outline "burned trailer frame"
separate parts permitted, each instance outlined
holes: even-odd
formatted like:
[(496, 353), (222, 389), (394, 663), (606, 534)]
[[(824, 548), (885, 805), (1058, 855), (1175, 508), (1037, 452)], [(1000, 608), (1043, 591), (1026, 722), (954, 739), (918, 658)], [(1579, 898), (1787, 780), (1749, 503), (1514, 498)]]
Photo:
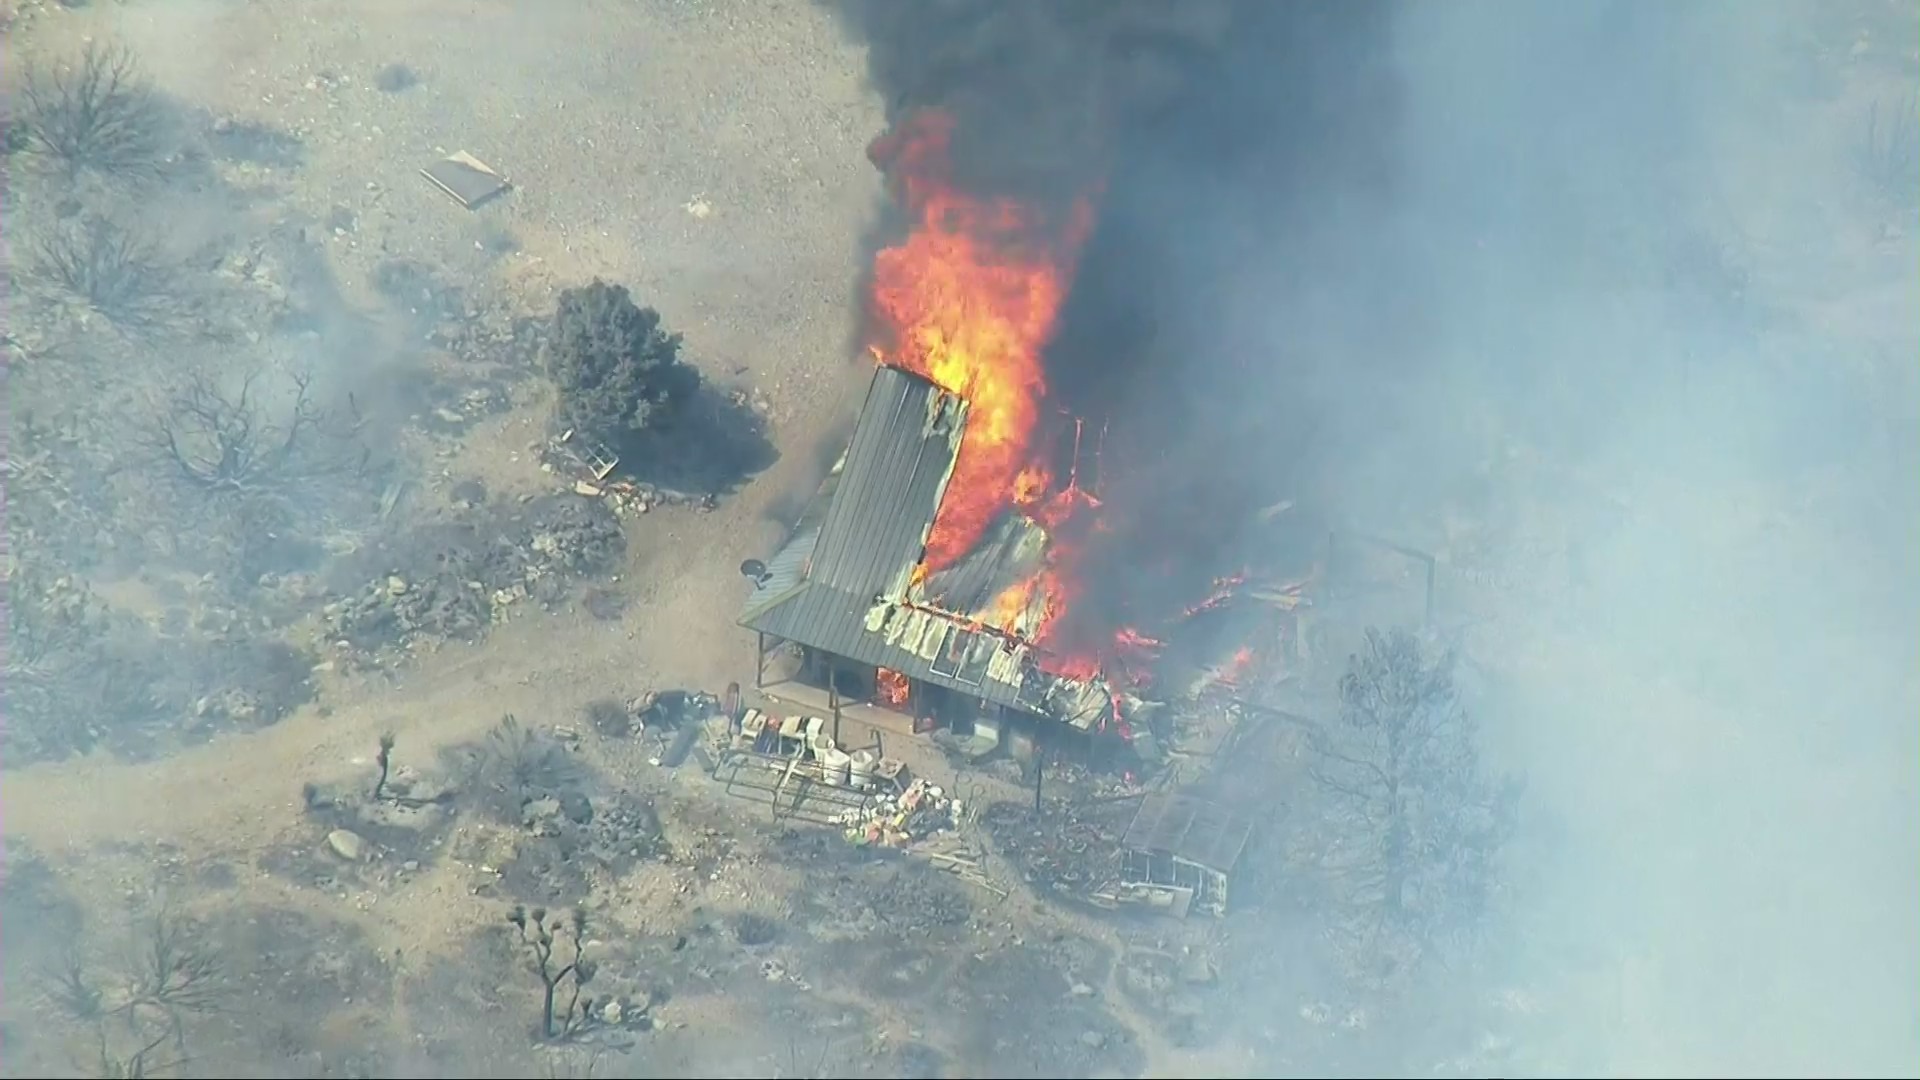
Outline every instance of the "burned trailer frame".
[(1232, 876), (1252, 834), (1252, 819), (1190, 794), (1151, 794), (1143, 799), (1121, 841), (1120, 875), (1111, 898), (1118, 904), (1138, 905), (1182, 919), (1195, 911), (1222, 918), (1228, 909)]

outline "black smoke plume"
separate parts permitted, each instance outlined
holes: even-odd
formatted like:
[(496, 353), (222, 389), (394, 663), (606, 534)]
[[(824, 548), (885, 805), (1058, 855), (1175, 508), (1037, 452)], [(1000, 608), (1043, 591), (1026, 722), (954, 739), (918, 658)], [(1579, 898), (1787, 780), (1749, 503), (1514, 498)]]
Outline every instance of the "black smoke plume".
[(1368, 272), (1369, 253), (1342, 250), (1336, 222), (1379, 201), (1390, 183), (1394, 85), (1386, 71), (1390, 4), (1372, 0), (1285, 3), (1272, 0), (1058, 0), (1047, 2), (836, 0), (833, 5), (869, 49), (870, 75), (895, 122), (921, 109), (940, 109), (953, 117), (954, 181), (975, 196), (1011, 196), (1045, 208), (1097, 190), (1099, 216), (1046, 362), (1051, 406), (1107, 426), (1100, 471), (1103, 523), (1079, 563), (1088, 590), (1056, 631), (1064, 648), (1099, 647), (1121, 626), (1162, 627), (1244, 559), (1245, 524), (1264, 507), (1301, 495), (1299, 469), (1316, 426), (1307, 369), (1354, 360), (1308, 355), (1307, 345), (1274, 340), (1268, 315), (1284, 291), (1312, 292), (1316, 273), (1386, 283), (1386, 274)]

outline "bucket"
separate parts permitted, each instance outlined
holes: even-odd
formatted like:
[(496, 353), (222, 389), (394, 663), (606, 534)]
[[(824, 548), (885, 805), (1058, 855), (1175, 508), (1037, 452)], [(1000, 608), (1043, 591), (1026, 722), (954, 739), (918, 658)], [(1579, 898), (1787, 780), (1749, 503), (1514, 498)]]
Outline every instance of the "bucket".
[(862, 749), (854, 752), (849, 759), (849, 783), (854, 789), (864, 791), (872, 787), (877, 756), (871, 751)]
[(837, 749), (829, 748), (820, 757), (823, 781), (830, 786), (843, 787), (848, 786), (850, 781), (850, 767), (854, 758)]
[(836, 751), (836, 744), (832, 736), (823, 732), (817, 732), (808, 736), (808, 747), (814, 756), (823, 758)]

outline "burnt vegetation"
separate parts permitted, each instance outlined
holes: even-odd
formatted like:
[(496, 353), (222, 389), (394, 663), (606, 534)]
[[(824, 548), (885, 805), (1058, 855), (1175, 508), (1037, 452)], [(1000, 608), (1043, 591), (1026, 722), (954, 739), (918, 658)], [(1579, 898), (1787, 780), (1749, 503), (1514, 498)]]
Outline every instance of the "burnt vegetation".
[(187, 1021), (222, 1011), (230, 987), (226, 962), (199, 924), (163, 904), (146, 916), (133, 919), (128, 947), (117, 964), (95, 966), (77, 931), (67, 940), (60, 961), (43, 975), (43, 999), (57, 1012), (92, 1032), (97, 1050), (83, 1066), (90, 1075), (120, 1077), (156, 1076), (180, 1068), (187, 1060)]
[(1394, 984), (1408, 977), (1427, 960), (1460, 957), (1471, 947), (1501, 887), (1500, 859), (1513, 827), (1519, 787), (1513, 779), (1491, 775), (1479, 758), (1477, 727), (1457, 698), (1452, 654), (1429, 656), (1410, 632), (1369, 630), (1339, 683), (1339, 717), (1315, 739), (1311, 775), (1330, 803), (1331, 837), (1322, 863), (1333, 891), (1335, 928), (1354, 976), (1365, 983)]
[(87, 752), (116, 732), (144, 726), (160, 716), (160, 704), (152, 690), (156, 675), (145, 637), (133, 621), (115, 614), (82, 582), (33, 559), (11, 565), (8, 578), (8, 646), (6, 653), (8, 708), (5, 741), (10, 761), (40, 760)]
[(150, 333), (161, 329), (182, 314), (182, 303), (173, 283), (181, 268), (165, 257), (150, 240), (97, 214), (85, 213), (72, 220), (53, 223), (32, 240), (27, 256), (27, 284), (45, 300), (76, 305), (97, 315), (125, 333)]
[(20, 89), (11, 127), (22, 149), (70, 180), (88, 172), (111, 178), (149, 179), (163, 172), (168, 156), (164, 137), (166, 114), (150, 82), (143, 75), (131, 52), (121, 46), (93, 43), (70, 62), (29, 69)]
[(116, 1047), (115, 1041), (103, 1033), (99, 1036), (97, 1053), (88, 1064), (85, 1075), (103, 1080), (139, 1080), (171, 1074), (186, 1064), (186, 1057), (172, 1055), (165, 1050), (166, 1035), (155, 1037), (129, 1051)]
[(247, 371), (227, 385), (216, 375), (204, 370), (191, 372), (174, 391), (163, 399), (153, 422), (152, 442), (170, 464), (174, 478), (192, 492), (218, 496), (272, 496), (290, 498), (304, 485), (323, 476), (337, 475), (365, 462), (366, 455), (350, 453), (354, 426), (344, 425), (315, 402), (310, 375), (303, 371), (278, 372), (260, 366)]

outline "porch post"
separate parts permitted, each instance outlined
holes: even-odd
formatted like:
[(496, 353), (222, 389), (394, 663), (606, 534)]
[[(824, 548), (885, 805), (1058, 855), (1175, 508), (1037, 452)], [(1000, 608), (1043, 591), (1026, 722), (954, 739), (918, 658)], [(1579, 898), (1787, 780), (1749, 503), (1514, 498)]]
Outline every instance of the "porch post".
[(832, 736), (835, 746), (839, 746), (841, 735), (839, 695), (837, 689), (838, 658), (830, 655), (828, 659), (827, 676), (832, 724)]
[(765, 632), (761, 630), (756, 630), (756, 644), (755, 685), (756, 690), (764, 689), (764, 674)]

